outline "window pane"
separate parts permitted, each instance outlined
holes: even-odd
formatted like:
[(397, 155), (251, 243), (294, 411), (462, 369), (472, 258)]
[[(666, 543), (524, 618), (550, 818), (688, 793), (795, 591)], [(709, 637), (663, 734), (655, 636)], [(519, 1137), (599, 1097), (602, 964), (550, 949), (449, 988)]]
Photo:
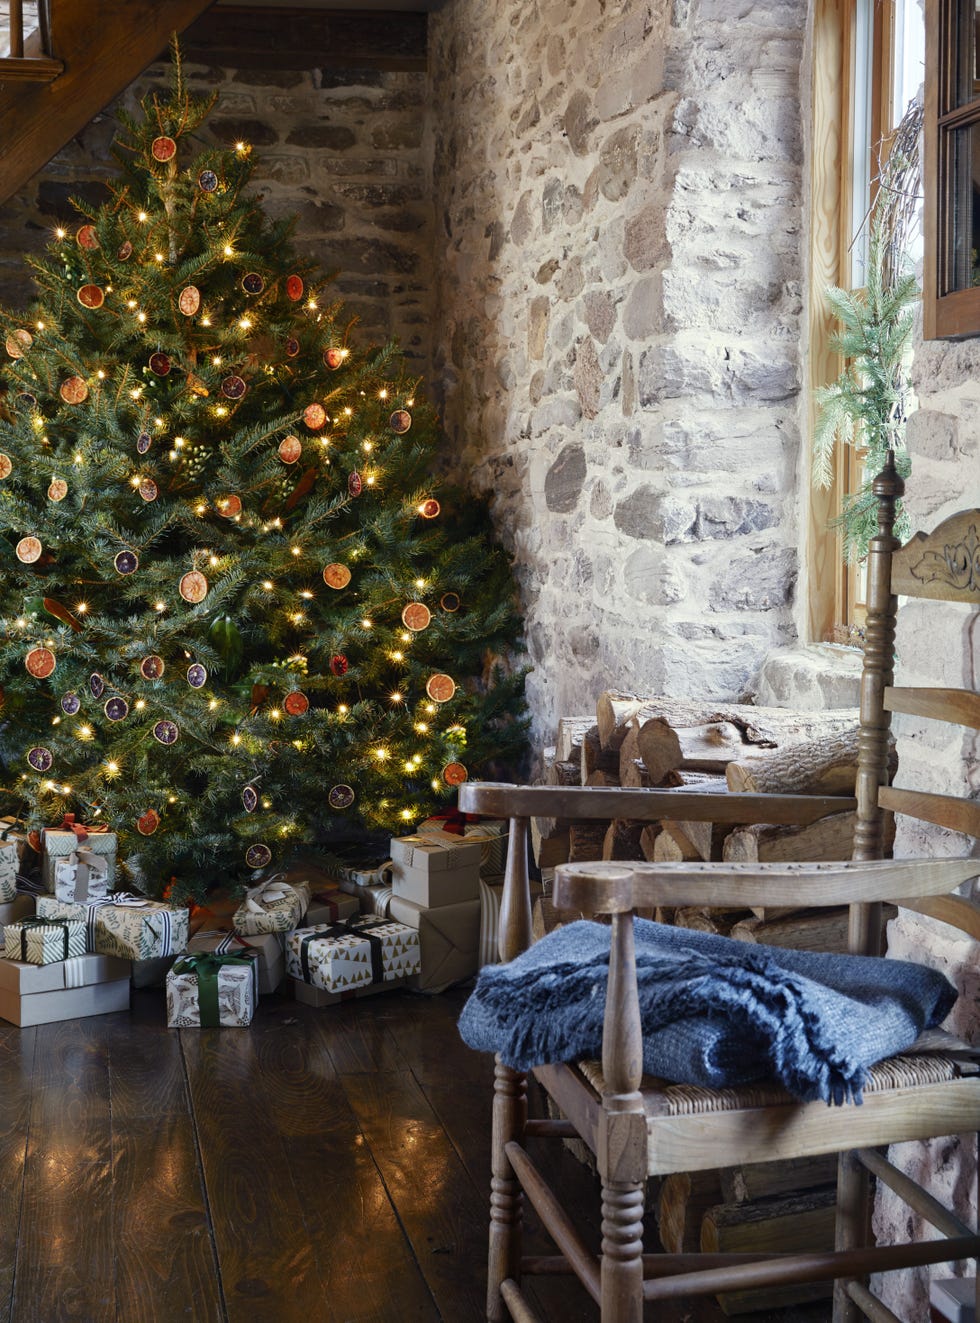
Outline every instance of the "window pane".
[(950, 132), (948, 136), (948, 192), (950, 240), (947, 255), (944, 294), (980, 285), (980, 263), (977, 258), (980, 241), (980, 123)]
[(951, 20), (951, 61), (949, 87), (951, 102), (942, 110), (950, 110), (967, 104), (980, 95), (980, 41), (977, 36), (980, 25), (980, 0), (958, 0), (952, 7)]

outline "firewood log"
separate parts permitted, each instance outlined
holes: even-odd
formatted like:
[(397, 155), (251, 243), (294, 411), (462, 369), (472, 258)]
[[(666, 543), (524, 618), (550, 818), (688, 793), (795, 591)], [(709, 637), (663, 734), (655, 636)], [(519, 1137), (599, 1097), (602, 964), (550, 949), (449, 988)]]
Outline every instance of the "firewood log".
[(592, 717), (564, 717), (559, 719), (555, 750), (555, 758), (560, 761), (572, 761), (579, 756), (579, 751), (582, 739), (586, 731), (596, 723)]
[[(857, 762), (858, 726), (853, 726), (843, 733), (780, 749), (768, 757), (729, 763), (726, 772), (729, 789), (736, 792), (819, 794), (853, 794)], [(890, 741), (889, 774), (893, 775), (897, 765), (894, 741)]]
[(597, 769), (589, 773), (584, 785), (589, 786), (616, 787), (620, 784), (618, 776), (613, 772)]
[(718, 1174), (715, 1170), (668, 1174), (661, 1184), (657, 1207), (658, 1233), (664, 1251), (669, 1254), (694, 1253), (700, 1250), (701, 1222), (708, 1209), (718, 1205), (723, 1197)]
[(652, 862), (678, 862), (699, 858), (693, 846), (687, 845), (686, 850), (674, 838), (662, 830), (654, 842), (653, 857)]
[(747, 913), (744, 909), (726, 910), (715, 907), (702, 906), (698, 907), (680, 907), (675, 910), (673, 926), (723, 936), (733, 935), (733, 927), (744, 919)]
[(724, 1201), (728, 1203), (743, 1203), (759, 1199), (790, 1195), (822, 1186), (832, 1185), (836, 1181), (837, 1167), (837, 1154), (826, 1154), (785, 1159), (774, 1162), (745, 1164), (725, 1169), (718, 1173)]
[(744, 743), (777, 747), (789, 741), (803, 741), (813, 739), (856, 722), (858, 717), (857, 709), (844, 709), (828, 712), (799, 712), (786, 709), (708, 701), (697, 702), (653, 696), (645, 697), (607, 690), (598, 697), (596, 719), (603, 748), (619, 748), (627, 732), (628, 725), (634, 718), (641, 724), (650, 719), (663, 717), (671, 726), (689, 727), (718, 722), (730, 722), (739, 728)]
[(635, 762), (639, 759), (638, 737), (639, 725), (633, 721), (628, 724), (627, 732), (618, 752), (620, 767), (620, 780), (622, 784), (623, 775), (629, 772)]
[(640, 844), (640, 840), (645, 824), (623, 819), (612, 820), (608, 827), (603, 844), (602, 859), (607, 860), (638, 860), (643, 857)]
[(621, 761), (620, 768), (620, 784), (625, 787), (634, 788), (650, 788), (653, 784), (648, 771), (639, 759), (632, 759), (625, 766)]
[(608, 823), (604, 821), (575, 820), (569, 823), (569, 851), (568, 862), (584, 862), (602, 859), (603, 844)]
[[(774, 919), (747, 918), (735, 924), (730, 933), (733, 939), (772, 946), (841, 953), (847, 952), (848, 922), (848, 907), (840, 907), (802, 910)], [(883, 924), (898, 913), (895, 906), (883, 905)]]
[[(725, 862), (785, 862), (795, 860), (814, 862), (847, 859), (851, 857), (856, 816), (853, 812), (831, 815), (806, 826), (753, 825), (734, 828), (723, 843), (722, 857)], [(807, 905), (804, 897), (799, 907), (752, 907), (759, 918), (773, 919)], [(893, 835), (894, 819), (889, 817)]]
[[(755, 1253), (759, 1254), (829, 1250), (834, 1243), (835, 1191), (831, 1188), (809, 1191), (792, 1196), (735, 1204), (722, 1204), (708, 1210), (702, 1220), (701, 1249), (707, 1253)], [(735, 1315), (826, 1298), (832, 1293), (832, 1283), (816, 1282), (724, 1293), (717, 1297), (725, 1315)]]
[(640, 836), (640, 846), (642, 857), (649, 862), (655, 861), (654, 849), (656, 841), (662, 830), (661, 824), (655, 823), (645, 824)]
[(587, 778), (593, 771), (600, 770), (608, 772), (619, 778), (619, 756), (617, 751), (606, 751), (601, 747), (597, 727), (592, 726), (583, 735), (580, 746), (581, 784), (588, 784)]

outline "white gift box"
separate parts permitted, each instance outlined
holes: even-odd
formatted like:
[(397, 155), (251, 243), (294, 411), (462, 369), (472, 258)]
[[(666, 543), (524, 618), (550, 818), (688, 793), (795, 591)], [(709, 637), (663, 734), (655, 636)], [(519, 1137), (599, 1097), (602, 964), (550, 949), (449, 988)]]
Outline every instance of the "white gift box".
[(24, 919), (4, 927), (4, 959), (35, 965), (45, 965), (86, 954), (86, 939), (85, 924), (75, 920), (42, 918)]
[(391, 884), (394, 894), (426, 908), (457, 904), (477, 899), (479, 895), (481, 850), (479, 842), (470, 842), (443, 832), (441, 838), (418, 835), (391, 839)]
[(54, 895), (60, 902), (81, 902), (105, 898), (109, 888), (109, 862), (106, 856), (97, 854), (83, 846), (79, 846), (78, 850), (63, 858), (54, 859)]
[(48, 893), (55, 894), (55, 864), (60, 859), (64, 859), (76, 852), (80, 845), (90, 852), (105, 858), (108, 866), (108, 885), (112, 886), (115, 879), (117, 840), (114, 832), (91, 832), (82, 842), (73, 830), (45, 828), (42, 834), (41, 882)]
[(478, 872), (481, 859), (480, 843), (443, 832), (437, 836), (416, 834), (390, 840), (391, 862), (431, 873), (475, 867)]
[(208, 960), (212, 958), (234, 960), (239, 963), (228, 963), (210, 971), (190, 968), (195, 958), (180, 957), (168, 973), (166, 987), (168, 1028), (202, 1027), (201, 991), (204, 980), (215, 977), (218, 1023), (205, 1022), (204, 1027), (246, 1027), (251, 1023), (258, 997), (257, 984), (258, 953), (248, 949), (244, 952), (230, 952), (215, 957), (213, 953), (198, 953), (201, 959)]
[(373, 983), (388, 982), (418, 973), (421, 967), (418, 933), (405, 925), (382, 919), (360, 918), (337, 924), (300, 929), (288, 934), (286, 951), (286, 970), (288, 975), (329, 992), (341, 992)]
[(16, 1025), (27, 1026), (79, 1018), (128, 1009), (130, 997), (129, 962), (106, 956), (85, 954), (67, 960), (40, 966), (8, 959), (0, 960), (0, 1017)]
[(4, 840), (0, 842), (0, 903), (7, 903), (15, 899), (16, 893), (16, 882), (19, 869), (20, 853), (16, 842)]

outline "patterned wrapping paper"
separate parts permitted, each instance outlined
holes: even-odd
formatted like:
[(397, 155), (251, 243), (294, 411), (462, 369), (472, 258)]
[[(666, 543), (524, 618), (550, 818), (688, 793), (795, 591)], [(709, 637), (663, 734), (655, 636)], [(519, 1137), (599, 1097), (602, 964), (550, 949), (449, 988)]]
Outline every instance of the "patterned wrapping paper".
[(41, 917), (21, 921), (4, 927), (4, 959), (35, 965), (45, 965), (66, 960), (86, 954), (86, 935), (84, 923), (74, 920), (46, 918)]
[(288, 975), (329, 992), (342, 992), (356, 987), (402, 979), (419, 972), (421, 968), (419, 934), (405, 925), (378, 918), (360, 918), (337, 924), (299, 929), (289, 934), (286, 950), (286, 969)]
[(257, 989), (260, 996), (274, 993), (282, 981), (285, 973), (284, 955), (285, 933), (257, 934), (242, 936), (226, 929), (212, 929), (196, 932), (187, 943), (187, 953), (206, 951), (221, 953), (250, 949), (257, 953)]
[[(479, 966), (500, 963), (498, 943), (499, 918), (503, 889), (504, 877), (496, 877), (488, 880), (480, 879), (480, 892), (481, 918), (480, 924)], [(532, 907), (542, 892), (541, 884), (531, 880), (530, 889)]]
[(56, 858), (54, 862), (54, 895), (60, 901), (71, 903), (106, 898), (109, 887), (109, 875), (108, 858), (80, 845), (78, 850), (63, 858)]
[(80, 844), (89, 851), (106, 859), (108, 866), (108, 886), (113, 886), (115, 879), (117, 838), (114, 832), (91, 832), (82, 842), (73, 830), (58, 828), (46, 828), (42, 834), (41, 882), (48, 893), (55, 894), (55, 866), (57, 860), (66, 858), (77, 851)]
[(177, 909), (140, 897), (131, 897), (123, 893), (115, 893), (106, 899), (82, 903), (62, 902), (51, 896), (37, 897), (37, 909), (39, 916), (82, 920), (87, 929), (87, 944), (89, 950), (130, 960), (140, 960), (171, 955), (184, 950), (187, 944), (189, 916), (187, 908)]
[(20, 854), (16, 842), (4, 840), (0, 842), (0, 903), (8, 903), (15, 899), (17, 888), (17, 877), (19, 870)]
[(251, 1023), (257, 1001), (257, 952), (250, 950), (221, 953), (197, 953), (180, 957), (168, 974), (166, 987), (168, 1028), (200, 1027), (246, 1027)]
[[(455, 813), (425, 819), (417, 828), (417, 834), (442, 840), (451, 839), (479, 842), (481, 851), (480, 872), (482, 879), (489, 880), (504, 872), (509, 836), (509, 822), (505, 820), (486, 819), (469, 821), (471, 816)], [(462, 830), (456, 830), (457, 824)]]
[(285, 881), (273, 878), (249, 890), (234, 916), (233, 923), (235, 931), (243, 935), (291, 931), (299, 925), (309, 905), (310, 895), (308, 883), (300, 881)]

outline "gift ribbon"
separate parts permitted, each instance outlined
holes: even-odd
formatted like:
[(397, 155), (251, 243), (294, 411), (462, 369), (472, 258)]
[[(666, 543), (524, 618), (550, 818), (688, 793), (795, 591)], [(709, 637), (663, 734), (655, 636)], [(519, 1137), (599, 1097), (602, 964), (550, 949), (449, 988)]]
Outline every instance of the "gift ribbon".
[(101, 883), (103, 892), (108, 885), (108, 868), (103, 856), (98, 856), (93, 851), (80, 849), (68, 856), (67, 865), (75, 868), (74, 887), (72, 899), (74, 903), (83, 903), (90, 899), (90, 891), (93, 885)]
[(292, 885), (280, 879), (282, 875), (276, 875), (255, 888), (246, 892), (244, 903), (246, 909), (250, 912), (256, 914), (266, 914), (272, 905), (291, 896), (298, 899), (298, 894)]
[(220, 970), (225, 967), (250, 966), (254, 989), (257, 975), (256, 966), (257, 952), (250, 951), (246, 954), (203, 952), (185, 954), (176, 961), (172, 969), (173, 975), (192, 974), (197, 977), (198, 987), (199, 1018), (201, 1027), (220, 1027), (220, 1016), (218, 986)]
[(383, 939), (371, 930), (381, 927), (389, 929), (389, 922), (385, 919), (367, 917), (347, 920), (336, 924), (319, 926), (304, 934), (300, 944), (300, 959), (303, 981), (310, 983), (309, 948), (313, 942), (327, 938), (340, 938), (352, 935), (365, 938), (369, 944), (372, 972), (372, 982), (379, 982), (383, 980), (384, 971), (383, 956)]
[(88, 969), (86, 957), (73, 957), (66, 960), (63, 965), (64, 977), (64, 988), (69, 989), (79, 988), (86, 985), (86, 976)]
[[(60, 959), (67, 960), (69, 955), (69, 925), (71, 921), (66, 919), (36, 918), (23, 920), (20, 925), (20, 935), (21, 961), (26, 963), (28, 950), (28, 934), (33, 931), (58, 929), (62, 934), (63, 942), (63, 954)], [(43, 948), (43, 932), (42, 934), (42, 950)]]
[(479, 823), (482, 819), (482, 815), (464, 813), (454, 808), (430, 815), (427, 821), (439, 821), (443, 823), (442, 830), (455, 835), (464, 836), (466, 826)]
[(108, 827), (104, 824), (87, 826), (75, 821), (75, 814), (65, 813), (62, 822), (55, 828), (51, 829), (45, 828), (45, 832), (49, 830), (70, 831), (74, 833), (79, 844), (84, 843), (90, 834), (107, 833)]

